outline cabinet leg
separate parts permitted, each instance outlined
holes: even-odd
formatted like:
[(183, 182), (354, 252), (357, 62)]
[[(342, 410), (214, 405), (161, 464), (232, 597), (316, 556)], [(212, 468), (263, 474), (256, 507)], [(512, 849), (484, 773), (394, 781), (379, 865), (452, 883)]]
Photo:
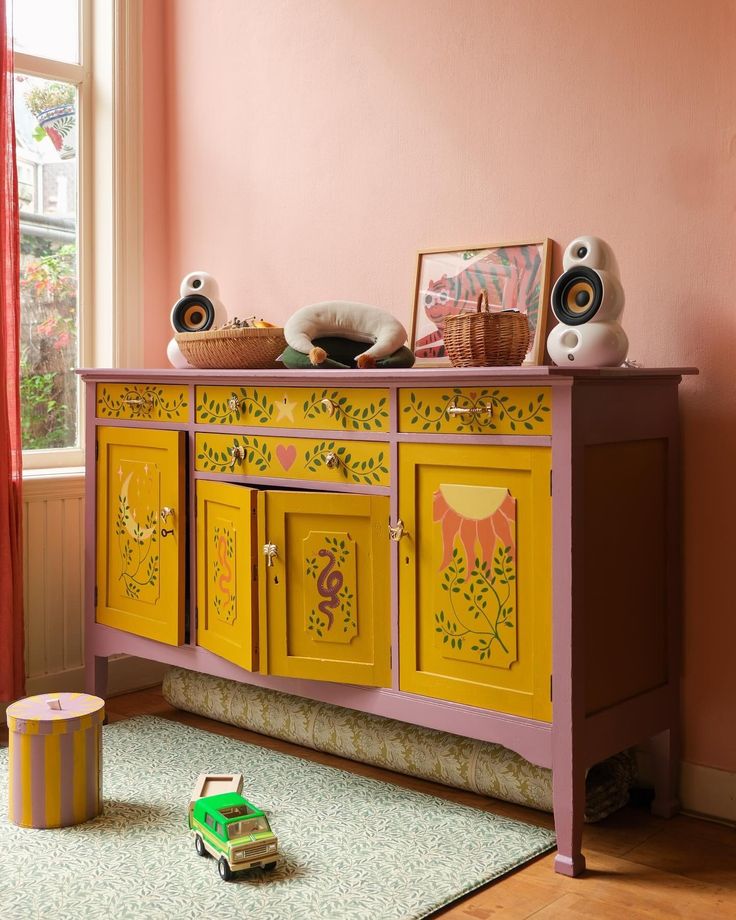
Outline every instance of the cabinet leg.
[(108, 690), (108, 660), (107, 656), (102, 657), (93, 655), (86, 659), (85, 679), (86, 691), (103, 699), (106, 699)]
[(574, 765), (571, 771), (569, 762), (564, 765), (553, 766), (553, 804), (558, 853), (555, 858), (554, 868), (557, 873), (572, 877), (580, 875), (586, 869), (586, 862), (582, 850), (582, 837), (585, 803), (585, 770)]
[(669, 818), (680, 812), (680, 804), (678, 794), (679, 768), (679, 730), (672, 728), (664, 731), (650, 738), (650, 748), (652, 756), (655, 794), (651, 807), (652, 814), (665, 818)]

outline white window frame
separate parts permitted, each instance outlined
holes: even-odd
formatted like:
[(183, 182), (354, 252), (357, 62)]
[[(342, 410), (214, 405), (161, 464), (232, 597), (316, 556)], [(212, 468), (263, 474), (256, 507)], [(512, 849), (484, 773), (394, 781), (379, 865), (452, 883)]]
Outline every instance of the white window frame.
[[(78, 90), (78, 188), (79, 358), (81, 367), (133, 367), (142, 365), (142, 91), (141, 68), (142, 0), (79, 0), (80, 20), (79, 27), (81, 64), (69, 64), (15, 51), (15, 71), (37, 77), (74, 83)], [(79, 447), (23, 452), (24, 473), (66, 474), (83, 465), (85, 438), (84, 394), (80, 391), (77, 412)]]

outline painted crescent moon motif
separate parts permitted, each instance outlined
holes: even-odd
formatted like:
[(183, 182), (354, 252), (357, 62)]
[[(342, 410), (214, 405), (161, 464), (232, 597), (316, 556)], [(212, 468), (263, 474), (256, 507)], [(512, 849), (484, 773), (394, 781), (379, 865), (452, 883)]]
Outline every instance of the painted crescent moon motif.
[[(126, 523), (126, 528), (132, 538), (137, 541), (147, 541), (156, 531), (156, 526), (149, 528), (143, 528), (130, 515)], [(130, 482), (133, 476), (132, 471), (122, 483), (120, 491), (120, 496), (130, 508), (130, 502), (128, 497), (128, 493)]]

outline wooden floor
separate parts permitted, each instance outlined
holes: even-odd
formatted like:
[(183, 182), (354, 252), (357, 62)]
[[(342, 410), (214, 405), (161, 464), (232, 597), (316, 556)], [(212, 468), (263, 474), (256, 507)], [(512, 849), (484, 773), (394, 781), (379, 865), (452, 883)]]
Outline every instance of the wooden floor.
[[(487, 918), (551, 920), (650, 920), (655, 917), (664, 920), (736, 920), (736, 830), (682, 815), (668, 821), (650, 816), (646, 808), (629, 806), (597, 825), (586, 827), (584, 842), (588, 871), (578, 879), (567, 879), (552, 872), (553, 854), (549, 854), (434, 915), (445, 920), (483, 920)], [(551, 815), (321, 753), (171, 708), (156, 689), (124, 695), (108, 700), (107, 709), (110, 722), (141, 714), (152, 714), (378, 779), (521, 820), (552, 827)]]

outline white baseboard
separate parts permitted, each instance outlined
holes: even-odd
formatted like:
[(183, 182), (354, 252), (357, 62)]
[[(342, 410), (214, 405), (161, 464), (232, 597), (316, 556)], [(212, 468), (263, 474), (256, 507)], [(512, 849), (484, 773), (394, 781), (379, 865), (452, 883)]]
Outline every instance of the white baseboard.
[(731, 824), (736, 824), (736, 773), (691, 763), (683, 762), (681, 766), (680, 793), (683, 810), (701, 816), (710, 817)]
[[(680, 765), (680, 783), (679, 794), (681, 806), (684, 812), (730, 824), (736, 824), (736, 773), (682, 761)], [(650, 752), (643, 748), (637, 748), (638, 785), (645, 787), (653, 787), (653, 774)]]
[[(115, 696), (132, 691), (144, 689), (161, 684), (167, 665), (130, 656), (124, 655), (109, 658), (108, 696)], [(49, 674), (27, 679), (26, 694), (31, 695), (50, 692), (82, 692), (85, 686), (85, 669), (80, 667), (53, 674)]]

